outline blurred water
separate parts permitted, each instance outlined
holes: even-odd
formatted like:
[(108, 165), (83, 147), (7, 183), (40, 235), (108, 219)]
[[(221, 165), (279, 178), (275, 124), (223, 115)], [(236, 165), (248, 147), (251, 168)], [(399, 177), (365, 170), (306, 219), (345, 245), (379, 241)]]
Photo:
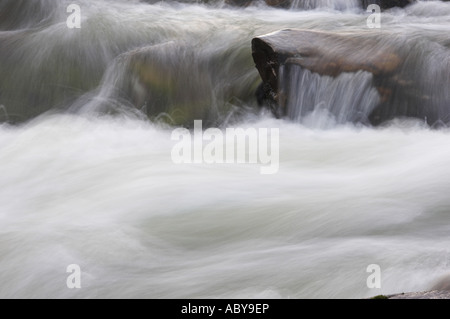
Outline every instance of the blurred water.
[[(366, 17), (359, 8), (341, 11), (330, 8), (311, 11), (274, 9), (259, 5), (237, 10), (222, 5), (146, 4), (135, 1), (78, 1), (83, 9), (82, 29), (69, 31), (65, 24), (65, 2), (42, 1), (44, 18), (19, 22), (0, 31), (0, 101), (10, 118), (29, 110), (33, 115), (56, 106), (70, 112), (53, 112), (19, 125), (1, 124), (0, 135), (0, 297), (11, 298), (359, 298), (382, 294), (425, 290), (449, 271), (449, 228), (450, 146), (448, 129), (432, 130), (421, 121), (396, 120), (376, 129), (347, 123), (349, 113), (314, 112), (300, 121), (275, 119), (264, 111), (255, 111), (253, 94), (260, 80), (251, 59), (250, 38), (287, 27), (348, 32), (365, 30)], [(173, 126), (146, 118), (139, 110), (147, 106), (171, 119), (191, 106), (201, 106), (192, 117), (208, 119), (216, 126), (280, 128), (280, 170), (275, 175), (261, 175), (259, 165), (175, 165), (169, 156), (174, 143), (170, 138)], [(439, 2), (425, 2), (404, 10), (394, 10), (383, 16), (384, 30), (441, 48), (434, 55), (449, 47), (450, 6)], [(326, 99), (330, 86), (349, 93), (341, 102), (364, 110), (378, 97), (364, 86), (367, 75), (331, 83), (308, 74), (308, 80), (322, 96), (304, 95), (311, 104)], [(127, 68), (149, 52), (153, 54), (142, 60), (158, 74), (169, 75), (155, 95), (164, 103), (140, 106), (134, 76)], [(371, 264), (381, 265), (382, 289), (368, 289), (366, 267)], [(66, 267), (71, 264), (80, 264), (82, 289), (68, 289)], [(188, 82), (196, 69), (199, 81)], [(362, 87), (353, 93), (348, 83)], [(446, 77), (429, 67), (430, 74)]]
[[(59, 115), (38, 120), (19, 128), (1, 127), (1, 226), (0, 294), (4, 297), (144, 297), (160, 298), (207, 297), (359, 298), (381, 293), (425, 290), (437, 278), (448, 271), (449, 224), (448, 217), (450, 202), (447, 193), (450, 177), (448, 130), (432, 131), (416, 123), (394, 123), (389, 127), (377, 130), (347, 126), (326, 130), (310, 129), (287, 122), (264, 117), (245, 121), (241, 127), (280, 127), (280, 171), (274, 175), (260, 175), (258, 165), (174, 165), (170, 159), (170, 129), (139, 120), (112, 118), (88, 119), (84, 117)], [(65, 267), (74, 263), (82, 268), (82, 289), (75, 291), (67, 289)], [(369, 290), (366, 285), (366, 266), (379, 263), (382, 270), (382, 289)]]

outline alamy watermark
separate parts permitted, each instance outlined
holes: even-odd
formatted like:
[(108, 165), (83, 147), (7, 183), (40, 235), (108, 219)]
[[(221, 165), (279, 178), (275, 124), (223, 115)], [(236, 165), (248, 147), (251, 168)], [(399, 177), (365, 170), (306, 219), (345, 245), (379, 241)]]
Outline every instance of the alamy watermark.
[(81, 287), (81, 269), (79, 265), (76, 264), (72, 264), (67, 266), (66, 271), (68, 273), (72, 273), (67, 277), (66, 284), (69, 289), (80, 289)]
[(202, 120), (195, 120), (193, 134), (187, 128), (177, 128), (172, 132), (171, 139), (178, 142), (173, 147), (171, 153), (172, 161), (177, 164), (187, 163), (188, 164), (261, 164), (260, 174), (274, 174), (278, 172), (279, 168), (279, 128), (227, 128), (223, 130), (216, 128), (209, 128), (203, 131)]
[(370, 289), (377, 289), (381, 288), (381, 268), (379, 265), (375, 264), (370, 264), (366, 269), (366, 273), (371, 273), (368, 277), (366, 281), (367, 287)]
[(367, 27), (371, 29), (380, 29), (381, 27), (381, 10), (380, 6), (375, 4), (372, 4), (368, 6), (367, 11), (369, 13), (371, 13), (367, 19)]
[(79, 5), (75, 4), (71, 4), (67, 7), (66, 12), (70, 14), (66, 20), (66, 24), (69, 29), (80, 29), (81, 27), (81, 8)]

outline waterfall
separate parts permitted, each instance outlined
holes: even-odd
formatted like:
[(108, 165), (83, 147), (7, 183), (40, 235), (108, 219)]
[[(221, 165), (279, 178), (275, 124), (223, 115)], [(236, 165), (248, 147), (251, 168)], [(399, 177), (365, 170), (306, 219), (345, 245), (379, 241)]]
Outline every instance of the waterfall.
[[(297, 122), (312, 121), (312, 125), (324, 126), (349, 123), (369, 123), (368, 119), (371, 113), (378, 103), (379, 99), (378, 93), (372, 86), (372, 77), (370, 73), (359, 72), (354, 74), (349, 73), (341, 75), (335, 79), (328, 77), (324, 77), (314, 74), (307, 70), (303, 70), (299, 67), (294, 65), (289, 68), (287, 78), (285, 82), (294, 87), (290, 89), (285, 89), (289, 95), (286, 99), (289, 101), (286, 107), (288, 111), (287, 116)], [(326, 119), (331, 120), (331, 123), (323, 122)]]
[(346, 10), (358, 8), (360, 7), (360, 2), (357, 0), (299, 0), (294, 0), (291, 5), (291, 9), (300, 9), (307, 10), (323, 8), (328, 8), (336, 10)]

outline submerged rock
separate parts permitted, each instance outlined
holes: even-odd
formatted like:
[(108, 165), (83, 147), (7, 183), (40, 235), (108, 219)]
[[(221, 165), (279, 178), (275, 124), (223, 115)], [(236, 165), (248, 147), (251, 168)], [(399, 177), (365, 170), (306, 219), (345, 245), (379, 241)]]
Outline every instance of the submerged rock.
[[(321, 5), (320, 2), (316, 3), (309, 1), (300, 2), (291, 0), (224, 0), (229, 5), (241, 7), (245, 7), (258, 2), (262, 3), (263, 1), (267, 5), (272, 7), (281, 8), (285, 8), (285, 9), (293, 7), (296, 8), (303, 8), (307, 9), (314, 8)], [(360, 0), (354, 5), (363, 8), (367, 8), (370, 4), (375, 4), (379, 5), (382, 10), (384, 10), (396, 7), (403, 8), (418, 1), (416, 0)]]
[[(233, 56), (226, 51), (218, 51), (213, 53), (182, 41), (170, 41), (164, 43), (147, 46), (127, 52), (118, 57), (103, 79), (102, 89), (105, 93), (100, 93), (107, 104), (95, 106), (99, 109), (106, 108), (109, 101), (121, 101), (144, 112), (150, 119), (163, 121), (174, 125), (191, 126), (195, 120), (202, 120), (206, 126), (214, 125), (222, 118), (238, 112), (235, 105), (240, 101), (252, 101), (258, 84), (258, 76), (256, 72), (248, 77), (248, 70), (252, 71), (251, 64), (251, 57), (247, 50), (236, 51)], [(225, 55), (231, 62), (229, 68), (223, 66), (220, 62), (224, 60)]]
[(167, 43), (143, 48), (127, 54), (129, 68), (127, 77), (131, 79), (130, 96), (135, 106), (145, 106), (145, 112), (151, 117), (166, 114), (174, 124), (180, 125), (191, 122), (195, 119), (201, 119), (206, 120), (210, 115), (213, 98), (212, 94), (213, 90), (211, 78), (206, 67), (206, 62), (201, 55), (195, 54), (194, 50), (187, 46), (182, 46), (174, 42)]
[(281, 8), (287, 8), (291, 7), (293, 1), (291, 0), (265, 0), (265, 3), (269, 6)]
[(388, 9), (396, 7), (404, 8), (405, 7), (418, 1), (416, 0), (362, 0), (362, 6), (365, 8), (372, 4), (376, 4), (380, 6), (382, 10), (383, 9)]
[(253, 0), (225, 0), (225, 3), (228, 5), (242, 7), (246, 7), (252, 4), (253, 2)]
[(11, 30), (28, 28), (41, 26), (49, 24), (54, 15), (56, 15), (58, 10), (61, 10), (62, 4), (57, 1), (49, 0), (36, 0), (32, 1), (26, 0), (2, 0), (0, 3), (0, 31), (7, 30)]

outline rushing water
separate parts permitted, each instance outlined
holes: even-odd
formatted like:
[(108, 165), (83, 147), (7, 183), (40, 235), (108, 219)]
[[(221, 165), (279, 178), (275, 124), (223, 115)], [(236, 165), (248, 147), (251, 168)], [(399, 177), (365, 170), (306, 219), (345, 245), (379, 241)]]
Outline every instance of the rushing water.
[[(396, 9), (383, 14), (383, 31), (367, 31), (365, 11), (356, 6), (340, 7), (341, 1), (322, 1), (316, 10), (304, 11), (313, 1), (297, 1), (291, 10), (273, 9), (260, 4), (244, 8), (230, 8), (223, 4), (140, 3), (136, 1), (77, 1), (82, 9), (82, 29), (68, 29), (66, 8), (71, 1), (41, 1), (15, 6), (15, 16), (0, 19), (0, 115), (11, 123), (53, 110), (18, 126), (6, 123), (0, 125), (0, 298), (95, 298), (99, 297), (198, 298), (352, 298), (428, 289), (450, 270), (450, 132), (444, 127), (433, 131), (421, 120), (397, 119), (377, 128), (348, 123), (357, 119), (380, 98), (368, 85), (368, 74), (345, 75), (333, 81), (307, 72), (293, 73), (292, 81), (310, 84), (290, 102), (299, 107), (287, 119), (276, 119), (267, 111), (257, 109), (254, 94), (260, 80), (251, 58), (251, 38), (285, 28), (296, 28), (342, 32), (390, 32), (409, 39), (426, 41), (415, 49), (435, 48), (440, 64), (419, 50), (414, 56), (426, 57), (427, 68), (417, 64), (427, 80), (437, 73), (435, 86), (449, 80), (444, 53), (449, 46), (450, 4), (432, 1), (419, 3), (404, 10)], [(261, 176), (258, 164), (174, 164), (171, 158), (173, 123), (188, 125), (194, 119), (203, 119), (211, 125), (250, 128), (280, 128), (279, 173)], [(81, 289), (67, 289), (67, 265), (78, 264), (82, 270)], [(381, 289), (368, 289), (366, 268), (372, 264), (380, 265), (382, 273)], [(448, 100), (447, 88), (443, 85), (435, 100), (441, 109)], [(150, 74), (132, 74), (135, 63), (151, 70)], [(140, 76), (153, 88), (149, 94), (136, 80)], [(302, 105), (315, 106), (309, 113)]]

